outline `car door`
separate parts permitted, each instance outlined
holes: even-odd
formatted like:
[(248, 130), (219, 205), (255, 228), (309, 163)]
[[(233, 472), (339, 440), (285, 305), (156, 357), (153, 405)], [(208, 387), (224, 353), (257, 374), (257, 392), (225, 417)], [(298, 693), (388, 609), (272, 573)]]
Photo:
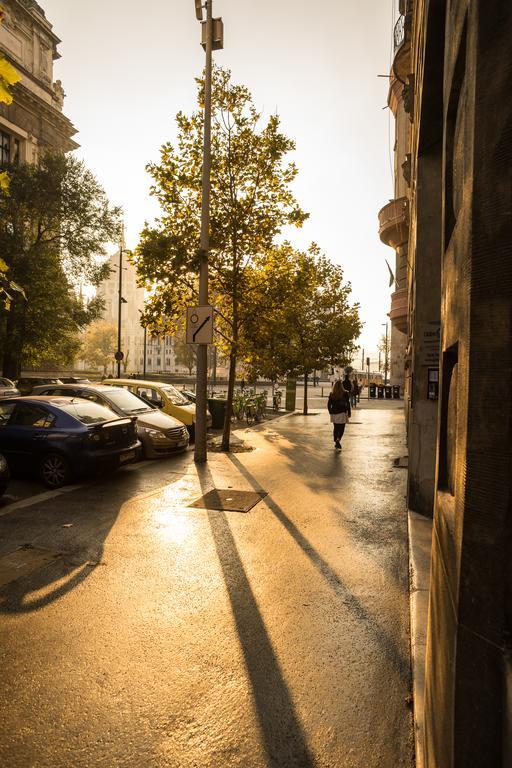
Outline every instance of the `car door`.
[(16, 470), (31, 470), (35, 457), (44, 452), (48, 435), (56, 419), (55, 415), (42, 404), (35, 404), (24, 402), (15, 403), (8, 418), (4, 422), (0, 416), (0, 450), (5, 456), (11, 469)]

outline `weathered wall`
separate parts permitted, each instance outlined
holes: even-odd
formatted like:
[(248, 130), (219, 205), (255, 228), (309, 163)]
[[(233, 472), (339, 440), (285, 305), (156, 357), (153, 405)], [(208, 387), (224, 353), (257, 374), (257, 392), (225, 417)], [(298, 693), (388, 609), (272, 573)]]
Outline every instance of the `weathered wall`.
[(426, 765), (431, 768), (498, 768), (511, 765), (510, 665), (512, 529), (511, 525), (512, 259), (512, 220), (511, 209), (512, 170), (512, 5), (496, 0), (452, 0), (447, 15), (444, 84), (443, 231), (442, 282), (442, 362), (440, 416), (425, 695)]

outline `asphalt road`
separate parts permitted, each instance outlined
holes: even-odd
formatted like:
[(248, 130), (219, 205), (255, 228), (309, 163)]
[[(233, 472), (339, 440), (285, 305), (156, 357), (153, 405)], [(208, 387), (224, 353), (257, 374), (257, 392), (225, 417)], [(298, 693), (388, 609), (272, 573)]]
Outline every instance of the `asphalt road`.
[[(140, 768), (259, 768), (265, 766), (284, 768), (413, 768), (408, 623), (408, 574), (403, 470), (393, 467), (393, 459), (404, 454), (403, 419), (399, 409), (386, 404), (356, 411), (344, 437), (342, 454), (334, 453), (325, 411), (308, 417), (293, 415), (239, 435), (255, 449), (249, 452), (211, 455), (207, 466), (196, 468), (191, 454), (125, 468), (115, 475), (52, 495), (22, 495), (0, 510), (0, 723), (0, 764), (5, 768)], [(267, 492), (248, 514), (187, 506), (212, 489)]]

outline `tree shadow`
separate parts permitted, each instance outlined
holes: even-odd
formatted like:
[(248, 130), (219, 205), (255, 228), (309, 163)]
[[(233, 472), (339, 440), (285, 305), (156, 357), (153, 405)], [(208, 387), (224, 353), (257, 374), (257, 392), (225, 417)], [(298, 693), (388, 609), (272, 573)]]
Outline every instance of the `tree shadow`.
[[(313, 546), (281, 508), (272, 498), (270, 494), (265, 497), (264, 502), (292, 537), (336, 594), (342, 601), (364, 625), (375, 639), (402, 680), (409, 685), (410, 671), (410, 660), (402, 655), (395, 643), (381, 627), (359, 599), (352, 593), (348, 587), (317, 550)], [(227, 454), (228, 458), (236, 468), (248, 481), (255, 490), (261, 490), (258, 482), (238, 459), (233, 454)]]
[[(208, 516), (217, 553), (222, 570), (248, 674), (252, 687), (257, 715), (269, 766), (285, 766), (289, 768), (313, 768), (314, 760), (309, 750), (305, 733), (296, 713), (292, 698), (270, 640), (227, 519), (224, 513), (208, 511)], [(199, 465), (197, 469), (199, 480), (204, 493), (214, 485), (209, 469), (206, 465)]]
[[(34, 507), (28, 507), (0, 517), (0, 538), (6, 555), (25, 549), (35, 549), (54, 557), (0, 587), (0, 614), (26, 614), (41, 610), (68, 594), (87, 579), (102, 563), (105, 542), (113, 527), (124, 504), (140, 492), (142, 477), (134, 469), (103, 476), (81, 488), (41, 502), (35, 516)], [(144, 467), (145, 475), (153, 470), (161, 481), (162, 476), (155, 467)], [(164, 485), (177, 481), (181, 475), (173, 474)], [(105, 497), (112, 498), (112, 504), (105, 504)]]

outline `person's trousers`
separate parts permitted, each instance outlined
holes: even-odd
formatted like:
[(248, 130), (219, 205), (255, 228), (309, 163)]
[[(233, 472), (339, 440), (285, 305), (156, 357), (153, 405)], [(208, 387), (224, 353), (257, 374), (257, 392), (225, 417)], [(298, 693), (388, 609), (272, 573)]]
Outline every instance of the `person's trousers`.
[(340, 423), (342, 424), (334, 424), (333, 427), (333, 435), (334, 441), (342, 440), (341, 439), (344, 433), (345, 427), (345, 423)]

